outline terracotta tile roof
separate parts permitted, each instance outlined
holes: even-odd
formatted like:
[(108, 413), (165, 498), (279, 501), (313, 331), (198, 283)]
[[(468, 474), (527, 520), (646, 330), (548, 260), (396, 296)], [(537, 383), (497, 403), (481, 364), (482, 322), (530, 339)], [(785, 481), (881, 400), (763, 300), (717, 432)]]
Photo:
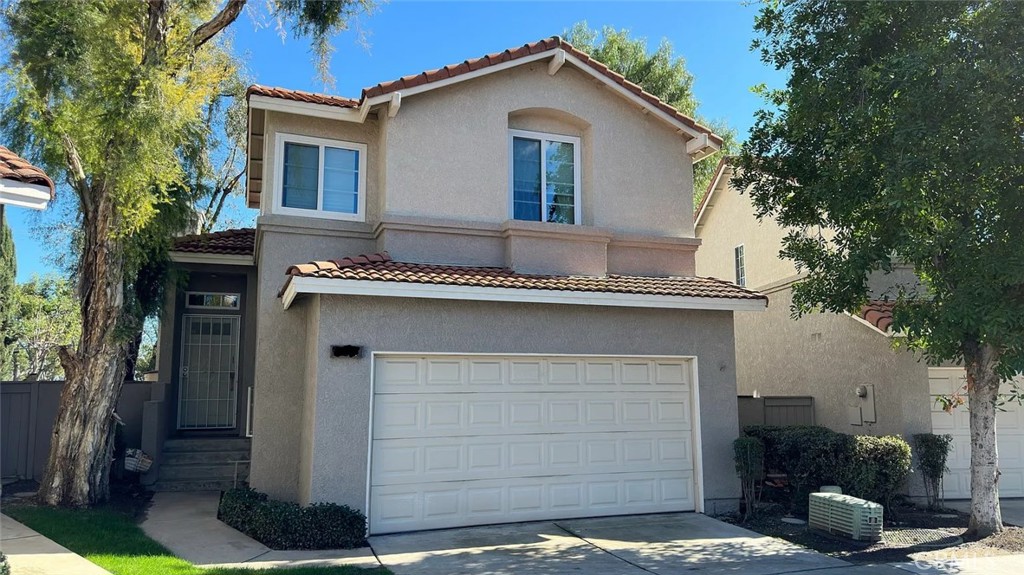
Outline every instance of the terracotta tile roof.
[(175, 238), (172, 251), (179, 252), (228, 255), (253, 255), (255, 244), (255, 228), (240, 228), (202, 234), (189, 235)]
[(884, 333), (888, 332), (893, 322), (893, 313), (894, 303), (885, 301), (871, 301), (860, 309), (858, 316)]
[(54, 183), (51, 178), (47, 176), (43, 170), (33, 165), (4, 146), (0, 146), (0, 178), (17, 181), (23, 183), (49, 187), (51, 199), (54, 197), (55, 189)]
[(359, 101), (354, 99), (283, 88), (258, 85), (252, 85), (247, 89), (246, 96), (256, 95), (302, 102), (347, 108), (354, 108), (359, 106)]
[(723, 140), (708, 128), (699, 124), (691, 117), (682, 113), (603, 64), (556, 35), (546, 39), (454, 64), (385, 82), (364, 89), (359, 101), (328, 95), (255, 85), (250, 87), (247, 93), (298, 101), (331, 105), (350, 108), (355, 107), (370, 98), (439, 81), (531, 55), (561, 48), (607, 78), (683, 124), (708, 135), (710, 140), (721, 146)]
[(744, 289), (729, 282), (712, 278), (686, 277), (672, 277), (668, 278), (610, 275), (602, 277), (574, 276), (554, 276), (521, 274), (507, 268), (454, 266), (446, 265), (393, 262), (387, 252), (290, 266), (286, 273), (292, 277), (321, 278), (479, 287), (612, 293), (707, 298), (719, 298), (753, 300), (768, 300), (764, 295)]

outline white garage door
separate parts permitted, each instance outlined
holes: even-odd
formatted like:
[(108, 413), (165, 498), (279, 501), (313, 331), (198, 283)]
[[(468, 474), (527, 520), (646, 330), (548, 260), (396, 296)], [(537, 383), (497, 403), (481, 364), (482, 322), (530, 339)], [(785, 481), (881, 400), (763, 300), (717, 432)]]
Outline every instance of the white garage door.
[[(970, 480), (970, 437), (969, 412), (964, 405), (948, 414), (934, 400), (941, 395), (947, 395), (955, 390), (963, 388), (965, 381), (964, 369), (958, 368), (929, 368), (929, 381), (932, 404), (932, 425), (934, 434), (951, 434), (954, 439), (948, 462), (949, 472), (944, 478), (944, 491), (946, 499), (967, 499), (971, 497)], [(1015, 403), (1007, 403), (1002, 406), (1005, 411), (998, 412), (996, 424), (999, 466), (1002, 473), (999, 482), (999, 489), (1001, 497), (1024, 497), (1024, 408)]]
[(559, 518), (690, 510), (695, 508), (692, 417), (691, 366), (687, 359), (590, 357), (376, 356), (375, 370), (369, 514), (372, 533)]

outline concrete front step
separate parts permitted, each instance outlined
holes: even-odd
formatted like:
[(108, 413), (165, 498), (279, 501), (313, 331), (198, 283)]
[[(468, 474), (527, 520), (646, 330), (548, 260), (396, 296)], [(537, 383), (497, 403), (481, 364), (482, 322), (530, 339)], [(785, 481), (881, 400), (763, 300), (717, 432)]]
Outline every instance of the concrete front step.
[[(225, 491), (236, 487), (236, 482), (229, 480), (175, 480), (171, 481), (161, 480), (155, 483), (152, 487), (153, 491), (161, 492), (174, 491), (180, 492), (197, 491)], [(241, 486), (246, 483), (243, 481), (239, 481), (237, 486)]]
[(226, 450), (224, 451), (164, 451), (161, 461), (163, 465), (202, 464), (211, 464), (232, 463), (236, 461), (249, 461), (251, 452), (238, 450)]
[(186, 464), (170, 465), (162, 464), (159, 471), (159, 481), (170, 480), (214, 480), (231, 481), (237, 478), (244, 481), (248, 478), (249, 464), (245, 463), (199, 464)]
[(171, 452), (223, 451), (240, 451), (249, 452), (251, 447), (251, 439), (239, 437), (216, 437), (214, 438), (177, 438), (167, 439), (164, 443), (163, 449), (164, 453)]

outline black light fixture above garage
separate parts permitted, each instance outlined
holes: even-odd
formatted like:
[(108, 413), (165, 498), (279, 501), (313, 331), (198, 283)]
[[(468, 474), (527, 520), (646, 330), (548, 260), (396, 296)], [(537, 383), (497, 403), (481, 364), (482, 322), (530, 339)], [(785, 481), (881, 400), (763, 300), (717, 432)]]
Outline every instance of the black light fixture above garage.
[(359, 357), (361, 352), (361, 347), (353, 345), (331, 345), (331, 357), (345, 357), (352, 358)]

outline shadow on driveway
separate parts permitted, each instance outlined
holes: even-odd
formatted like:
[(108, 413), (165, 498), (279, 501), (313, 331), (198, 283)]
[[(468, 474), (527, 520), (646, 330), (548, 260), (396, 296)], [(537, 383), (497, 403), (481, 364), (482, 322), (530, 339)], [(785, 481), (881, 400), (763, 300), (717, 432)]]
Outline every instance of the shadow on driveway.
[(498, 575), (550, 575), (574, 573), (608, 575), (645, 575), (719, 574), (772, 575), (813, 570), (819, 573), (899, 573), (887, 566), (858, 566), (694, 513), (667, 514), (540, 522), (466, 528), (370, 537), (370, 543), (381, 562), (397, 575), (447, 575), (456, 573)]

